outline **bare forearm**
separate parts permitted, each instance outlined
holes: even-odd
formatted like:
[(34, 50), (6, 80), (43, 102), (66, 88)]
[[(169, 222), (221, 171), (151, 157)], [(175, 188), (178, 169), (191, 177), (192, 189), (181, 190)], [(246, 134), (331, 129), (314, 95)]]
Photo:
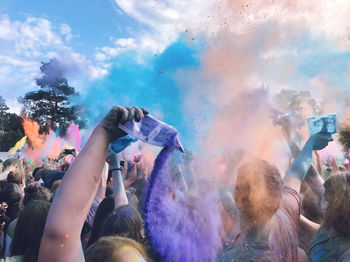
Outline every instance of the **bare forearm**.
[(114, 198), (115, 208), (120, 207), (118, 206), (126, 205), (128, 204), (128, 200), (126, 194), (122, 177), (121, 172), (122, 171), (116, 170), (112, 172), (113, 180), (113, 186)]
[(104, 163), (104, 167), (102, 173), (102, 174), (98, 188), (94, 199), (96, 201), (99, 203), (105, 198), (106, 192), (107, 183), (108, 175), (109, 166), (108, 166), (107, 162)]
[(315, 234), (316, 234), (320, 227), (320, 225), (311, 221), (302, 215), (300, 215), (300, 227), (302, 230), (303, 231), (307, 232), (310, 236), (310, 240), (312, 239)]
[[(306, 174), (305, 179), (305, 183), (306, 181), (315, 193), (319, 192), (320, 185), (324, 184), (323, 183), (323, 180), (320, 175), (318, 171), (315, 167), (312, 163)], [(301, 151), (300, 147), (295, 143), (291, 137), (290, 133), (285, 131), (284, 134), (290, 150), (292, 154), (293, 158), (296, 158)]]
[(288, 185), (294, 189), (298, 192), (300, 192), (300, 186), (305, 177), (306, 174), (310, 167), (312, 160), (312, 156), (313, 146), (311, 142), (309, 141), (308, 140), (302, 150), (294, 160), (291, 166), (287, 172), (284, 178), (284, 184)]

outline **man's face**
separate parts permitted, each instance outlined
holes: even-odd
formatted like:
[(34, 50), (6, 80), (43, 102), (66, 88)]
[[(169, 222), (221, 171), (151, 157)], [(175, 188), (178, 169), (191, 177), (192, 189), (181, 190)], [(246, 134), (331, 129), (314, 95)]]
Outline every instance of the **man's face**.
[(8, 172), (15, 171), (19, 170), (19, 168), (17, 164), (13, 164), (8, 167)]

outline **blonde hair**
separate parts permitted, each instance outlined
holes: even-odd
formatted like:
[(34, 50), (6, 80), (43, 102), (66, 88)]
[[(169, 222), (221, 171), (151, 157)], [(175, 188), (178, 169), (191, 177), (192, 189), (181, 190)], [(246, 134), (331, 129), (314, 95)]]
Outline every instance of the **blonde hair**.
[(327, 179), (324, 184), (325, 192), (324, 194), (328, 204), (326, 211), (325, 216), (324, 224), (329, 227), (333, 228), (346, 237), (350, 237), (350, 172), (346, 172), (336, 175), (332, 176)]
[(86, 262), (96, 262), (100, 261), (111, 262), (116, 262), (120, 261), (120, 251), (126, 247), (130, 247), (136, 249), (142, 256), (146, 262), (150, 261), (144, 249), (140, 244), (133, 240), (129, 238), (122, 237), (116, 236), (109, 236), (100, 238), (97, 242), (88, 247), (85, 252), (85, 258)]

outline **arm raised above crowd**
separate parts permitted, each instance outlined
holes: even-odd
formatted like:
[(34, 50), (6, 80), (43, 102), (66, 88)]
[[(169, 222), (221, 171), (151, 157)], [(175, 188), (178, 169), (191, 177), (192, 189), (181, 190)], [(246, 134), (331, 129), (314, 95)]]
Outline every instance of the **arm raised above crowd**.
[(120, 207), (120, 206), (129, 204), (128, 203), (128, 201), (123, 182), (123, 180), (121, 172), (121, 168), (117, 154), (110, 150), (109, 156), (110, 158), (110, 167), (112, 172), (113, 182), (114, 203), (114, 208)]
[[(318, 196), (323, 192), (321, 188), (324, 182), (317, 168), (311, 163), (310, 167), (307, 172), (305, 177), (305, 181), (311, 188), (314, 193)], [(301, 151), (301, 149), (300, 148), (292, 138), (291, 131), (291, 125), (287, 121), (282, 127), (282, 131), (285, 137), (293, 158), (296, 158)], [(317, 151), (314, 152), (317, 154)]]
[(330, 134), (316, 134), (311, 136), (305, 144), (303, 148), (300, 152), (295, 158), (291, 166), (287, 172), (284, 178), (284, 184), (289, 186), (294, 189), (298, 192), (300, 192), (300, 188), (301, 184), (305, 177), (305, 176), (311, 165), (312, 159), (312, 154), (313, 150), (320, 150), (327, 146), (330, 141), (332, 141), (332, 138)]
[(55, 197), (48, 215), (40, 248), (39, 257), (39, 261), (84, 261), (80, 237), (82, 227), (88, 213), (97, 190), (98, 183), (100, 182), (102, 172), (107, 154), (109, 143), (116, 139), (125, 135), (123, 131), (119, 129), (118, 125), (133, 119), (140, 120), (147, 111), (136, 108), (113, 107), (103, 120), (95, 129), (79, 155), (75, 160), (66, 173)]

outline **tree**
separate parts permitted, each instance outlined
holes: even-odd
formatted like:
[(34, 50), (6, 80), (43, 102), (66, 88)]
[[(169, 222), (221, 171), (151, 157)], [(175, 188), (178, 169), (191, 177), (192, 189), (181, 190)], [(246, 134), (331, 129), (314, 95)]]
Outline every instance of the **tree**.
[(67, 80), (64, 76), (65, 72), (64, 66), (56, 59), (52, 59), (46, 63), (43, 62), (40, 68), (41, 72), (41, 78), (36, 79), (36, 83), (39, 87), (39, 90), (26, 93), (24, 97), (18, 100), (24, 105), (26, 112), (30, 117), (38, 122), (40, 126), (45, 128), (49, 127), (54, 130), (59, 129), (64, 132), (71, 122), (74, 122), (82, 128), (83, 122), (78, 116), (79, 106), (71, 104), (71, 99), (78, 95), (74, 88), (69, 85)]
[(0, 130), (0, 151), (7, 151), (12, 147), (14, 146), (17, 141), (21, 139), (24, 135), (24, 132), (21, 121), (21, 117), (13, 113), (6, 112), (9, 110), (9, 109), (4, 99), (0, 96)]
[(9, 108), (6, 104), (6, 103), (3, 97), (1, 95), (0, 98), (0, 132), (3, 132), (4, 130), (4, 118), (6, 113)]

